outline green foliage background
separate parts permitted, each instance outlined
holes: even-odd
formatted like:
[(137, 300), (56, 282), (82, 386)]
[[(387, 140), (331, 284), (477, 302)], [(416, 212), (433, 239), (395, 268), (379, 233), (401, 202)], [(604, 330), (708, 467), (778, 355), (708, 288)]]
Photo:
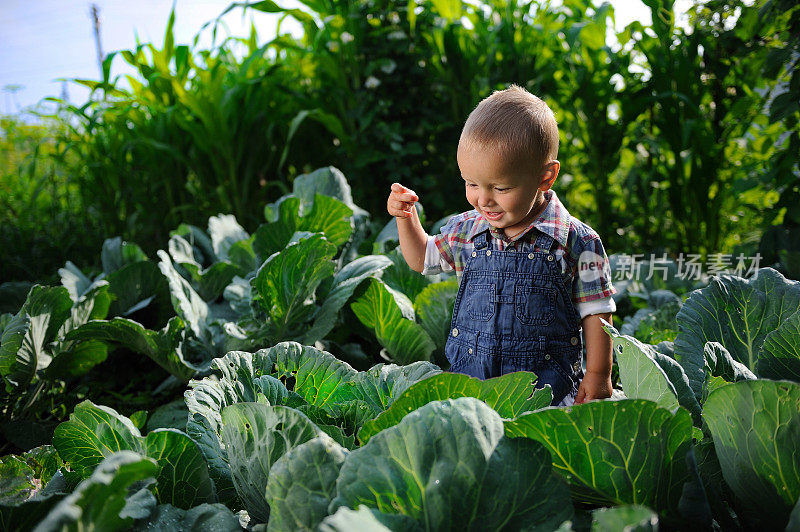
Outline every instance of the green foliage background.
[[(454, 154), (462, 123), (480, 99), (515, 82), (543, 98), (554, 110), (560, 125), (562, 173), (555, 187), (572, 213), (598, 230), (610, 252), (756, 253), (765, 231), (772, 226), (760, 247), (768, 262), (791, 266), (798, 252), (800, 217), (797, 156), (800, 79), (797, 74), (800, 10), (792, 1), (709, 1), (692, 7), (687, 30), (676, 24), (671, 0), (645, 0), (654, 21), (648, 28), (635, 21), (607, 42), (615, 17), (611, 5), (574, 0), (558, 3), (509, 0), (475, 4), (458, 0), (306, 0), (300, 9), (284, 9), (269, 0), (229, 6), (229, 10), (255, 9), (293, 18), (302, 23), (303, 35), (228, 37), (208, 51), (173, 42), (171, 19), (163, 43), (142, 45), (106, 56), (103, 80), (76, 80), (94, 89), (90, 100), (79, 105), (62, 102), (57, 112), (38, 125), (27, 125), (18, 117), (4, 117), (1, 129), (0, 281), (49, 278), (67, 258), (87, 268), (104, 238), (116, 235), (142, 244), (148, 255), (182, 222), (202, 225), (211, 214), (230, 213), (250, 232), (263, 220), (264, 205), (286, 193), (296, 175), (327, 164), (340, 168), (352, 183), (355, 202), (373, 213), (382, 213), (389, 184), (399, 180), (419, 193), (430, 221), (465, 208)], [(114, 74), (121, 60), (135, 67), (136, 76)]]

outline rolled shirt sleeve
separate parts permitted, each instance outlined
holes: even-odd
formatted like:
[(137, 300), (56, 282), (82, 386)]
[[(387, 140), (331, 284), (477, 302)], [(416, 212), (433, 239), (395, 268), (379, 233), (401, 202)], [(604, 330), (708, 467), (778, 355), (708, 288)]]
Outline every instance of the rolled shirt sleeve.
[(573, 303), (580, 304), (610, 298), (616, 291), (612, 283), (612, 275), (609, 261), (602, 243), (598, 235), (593, 231), (578, 240), (573, 256), (577, 259), (573, 285)]
[[(445, 258), (441, 249), (441, 244), (437, 244), (437, 240), (441, 236), (429, 236), (427, 242), (424, 263), (424, 268), (421, 274), (430, 275), (453, 271), (453, 267)], [(442, 238), (441, 240), (445, 246), (449, 249), (446, 240)]]
[(608, 297), (587, 302), (582, 303), (580, 302), (574, 303), (582, 319), (590, 315), (597, 314), (612, 313), (616, 311), (616, 306), (612, 297), (608, 295)]

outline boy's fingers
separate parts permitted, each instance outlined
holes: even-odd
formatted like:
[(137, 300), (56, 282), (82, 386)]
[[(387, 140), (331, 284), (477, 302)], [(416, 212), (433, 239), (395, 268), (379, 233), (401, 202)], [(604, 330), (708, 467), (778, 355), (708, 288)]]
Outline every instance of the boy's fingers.
[(398, 201), (391, 201), (389, 205), (389, 209), (390, 213), (396, 216), (410, 217), (413, 207), (411, 203)]
[(580, 384), (579, 389), (575, 399), (575, 403), (578, 404), (582, 403), (586, 400), (586, 396), (585, 387), (584, 389), (583, 383)]
[(407, 188), (398, 183), (393, 183), (391, 186), (391, 190), (396, 193), (403, 195), (407, 201), (418, 201), (418, 197), (413, 190)]
[(390, 200), (392, 200), (404, 203), (408, 203), (410, 204), (419, 200), (415, 195), (409, 194), (402, 194), (393, 192), (390, 197)]

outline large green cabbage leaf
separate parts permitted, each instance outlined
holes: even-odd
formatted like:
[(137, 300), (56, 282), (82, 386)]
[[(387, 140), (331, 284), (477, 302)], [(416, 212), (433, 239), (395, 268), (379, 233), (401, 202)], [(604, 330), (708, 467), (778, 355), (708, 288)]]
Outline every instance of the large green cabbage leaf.
[(405, 417), (400, 423), (377, 434), (367, 444), (347, 455), (337, 482), (337, 496), (331, 504), (331, 511), (343, 506), (354, 508), (365, 505), (385, 513), (406, 515), (417, 521), (424, 530), (472, 530), (531, 529), (553, 530), (573, 515), (567, 486), (553, 471), (547, 451), (539, 443), (525, 439), (504, 438), (503, 423), (498, 414), (478, 399), (464, 397), (429, 403)]
[[(206, 301), (212, 301), (221, 295), (227, 285), (231, 283), (234, 277), (245, 275), (250, 271), (228, 261), (217, 261), (205, 268), (195, 260), (192, 245), (180, 235), (173, 235), (168, 242), (169, 253), (174, 261), (176, 269), (187, 281), (191, 282), (198, 294)], [(253, 257), (251, 266), (255, 266), (255, 258)]]
[[(134, 520), (147, 517), (157, 503), (147, 488), (158, 471), (158, 466), (154, 460), (131, 451), (121, 451), (108, 455), (94, 470), (89, 478), (82, 481), (72, 494), (60, 501), (34, 529), (35, 532), (45, 532), (67, 530), (122, 530), (130, 527)], [(131, 495), (128, 494), (135, 484), (137, 491)]]
[(701, 400), (707, 373), (704, 347), (707, 342), (718, 342), (728, 351), (735, 361), (739, 362), (759, 376), (800, 381), (800, 353), (795, 347), (800, 341), (796, 335), (800, 309), (800, 283), (788, 280), (772, 268), (763, 268), (751, 280), (728, 275), (713, 277), (708, 287), (692, 292), (677, 316), (680, 331), (675, 341), (675, 355), (685, 370), (697, 399)]
[(642, 504), (677, 517), (677, 509), (684, 483), (690, 478), (685, 459), (692, 440), (692, 422), (688, 411), (680, 408), (673, 412), (659, 406), (655, 402), (635, 399), (626, 399), (617, 401), (596, 401), (565, 408), (549, 408), (523, 415), (514, 420), (505, 421), (506, 433), (511, 436), (532, 438), (543, 444), (552, 454), (554, 467), (565, 475), (569, 482), (574, 498), (580, 502), (603, 505)]
[(714, 439), (714, 446), (725, 481), (744, 505), (747, 519), (756, 529), (783, 529), (800, 494), (800, 385), (788, 381), (750, 380), (724, 386), (709, 394), (704, 409), (703, 416)]
[(310, 345), (323, 338), (333, 329), (341, 310), (360, 285), (369, 278), (378, 276), (384, 270), (391, 265), (391, 261), (386, 257), (378, 255), (368, 255), (357, 259), (347, 264), (334, 275), (332, 286), (325, 296), (322, 305), (314, 316), (313, 326), (308, 328), (302, 339), (302, 343)]
[(339, 445), (327, 438), (314, 438), (291, 449), (273, 464), (266, 487), (266, 499), (270, 507), (269, 532), (305, 530), (314, 531), (328, 514), (328, 507), (336, 492), (336, 483), (340, 469), (347, 455), (347, 451)]
[(102, 246), (101, 255), (101, 260), (104, 274), (109, 275), (131, 264), (149, 261), (148, 257), (137, 244), (123, 241), (121, 237), (114, 237), (105, 240)]
[(274, 330), (272, 335), (275, 340), (288, 340), (301, 337), (305, 332), (304, 328), (316, 311), (316, 306), (313, 302), (314, 293), (322, 281), (332, 276), (335, 266), (332, 259), (338, 248), (319, 233), (309, 234), (297, 233), (293, 241), (280, 251), (273, 254), (263, 263), (252, 280), (252, 303), (269, 321)]
[(241, 532), (242, 528), (236, 515), (230, 509), (219, 503), (210, 504), (204, 503), (186, 510), (167, 504), (162, 504), (157, 506), (147, 519), (137, 521), (132, 530), (137, 531), (158, 531), (181, 532), (202, 531), (225, 532)]
[(782, 322), (778, 328), (768, 334), (762, 346), (761, 355), (756, 364), (756, 371), (760, 377), (778, 380), (787, 379), (800, 382), (800, 310)]
[[(347, 242), (342, 248), (339, 258), (340, 266), (358, 257), (358, 246), (366, 237), (370, 230), (368, 223), (370, 215), (367, 211), (357, 206), (353, 201), (350, 186), (341, 171), (334, 167), (328, 166), (296, 177), (292, 183), (293, 191), (291, 195), (301, 200), (301, 212), (304, 213), (309, 211), (318, 195), (333, 198), (347, 206), (352, 212), (352, 234)], [(265, 211), (266, 220), (274, 221), (276, 214), (273, 206), (266, 206)], [(324, 228), (312, 228), (311, 231), (322, 231), (329, 234)]]
[(54, 506), (67, 495), (63, 479), (58, 471), (63, 464), (54, 448), (48, 445), (33, 449), (20, 456), (10, 455), (0, 458), (0, 530), (30, 530)]
[(91, 320), (105, 318), (111, 303), (107, 282), (101, 281), (73, 302), (66, 287), (48, 287), (37, 285), (32, 287), (22, 308), (6, 325), (0, 338), (0, 372), (7, 391), (24, 386), (33, 380), (39, 369), (45, 377), (53, 379), (82, 375), (107, 358), (106, 345), (92, 339), (82, 342), (67, 341), (64, 335)]
[(119, 451), (131, 451), (153, 458), (159, 465), (155, 490), (159, 502), (172, 504), (185, 509), (204, 502), (216, 502), (215, 490), (204, 459), (198, 447), (186, 434), (174, 429), (157, 429), (143, 437), (130, 420), (110, 408), (96, 405), (87, 400), (77, 405), (69, 420), (60, 424), (56, 429), (53, 438), (53, 444), (64, 461), (85, 478), (107, 457)]
[(97, 340), (111, 346), (123, 346), (133, 351), (147, 356), (172, 375), (185, 382), (198, 373), (208, 369), (210, 361), (193, 361), (185, 358), (183, 341), (193, 333), (184, 329), (184, 322), (177, 316), (172, 318), (162, 330), (158, 331), (149, 330), (137, 322), (126, 318), (118, 317), (108, 320), (92, 320), (67, 334), (65, 339), (80, 341)]
[[(219, 375), (192, 382), (184, 397), (190, 413), (186, 431), (195, 440), (205, 456), (221, 502), (232, 505), (236, 498), (230, 471), (222, 429), (221, 413), (224, 407), (237, 403), (263, 401), (272, 405), (285, 405), (299, 409), (339, 442), (345, 444), (335, 430), (323, 425), (334, 424), (344, 428), (351, 436), (360, 428), (364, 421), (377, 415), (413, 383), (441, 372), (436, 366), (425, 362), (402, 366), (380, 364), (364, 372), (358, 372), (329, 353), (293, 342), (283, 342), (271, 348), (254, 353), (232, 352), (212, 362), (212, 367)], [(286, 381), (293, 390), (288, 390), (282, 381)]]
[(208, 233), (210, 237), (213, 250), (217, 259), (224, 261), (229, 258), (229, 252), (232, 246), (240, 241), (249, 239), (249, 235), (238, 223), (233, 215), (218, 215), (209, 217), (208, 226)]
[(199, 295), (190, 282), (183, 277), (177, 270), (170, 257), (165, 251), (161, 250), (156, 253), (160, 257), (159, 268), (168, 281), (171, 299), (175, 312), (183, 321), (192, 334), (191, 347), (196, 353), (197, 362), (207, 363), (215, 356), (223, 354), (226, 350), (225, 337), (221, 324), (236, 318), (235, 314), (229, 304), (213, 303), (208, 303)]
[(474, 397), (483, 401), (505, 418), (515, 418), (523, 413), (550, 406), (553, 398), (549, 385), (539, 389), (534, 388), (536, 374), (521, 371), (490, 379), (482, 380), (461, 374), (443, 373), (432, 376), (411, 386), (381, 414), (376, 418), (364, 424), (358, 435), (362, 444), (366, 443), (370, 438), (389, 427), (396, 425), (409, 413), (430, 402), (461, 397)]
[(269, 508), (265, 496), (271, 468), (281, 457), (293, 448), (315, 438), (330, 438), (306, 416), (293, 408), (256, 403), (239, 403), (225, 407), (222, 412), (222, 431), (225, 442), (234, 485), (239, 496), (250, 516), (259, 522), (266, 522), (269, 518)]
[(147, 307), (153, 324), (162, 325), (174, 314), (170, 305), (167, 281), (155, 263), (151, 262), (138, 245), (122, 241), (119, 236), (105, 240), (101, 255), (104, 270), (93, 280), (88, 277), (69, 260), (63, 268), (59, 269), (62, 285), (68, 289), (71, 298), (76, 303), (85, 295), (102, 284), (108, 284), (108, 291), (111, 298), (111, 304), (108, 310), (108, 317), (129, 316)]
[(353, 202), (351, 189), (343, 173), (335, 167), (330, 166), (317, 169), (310, 173), (297, 176), (293, 181), (293, 195), (301, 199), (303, 210), (308, 209), (318, 195), (334, 198), (343, 203), (353, 211), (354, 218), (368, 217), (369, 213), (359, 207)]
[(431, 277), (423, 275), (418, 272), (411, 269), (404, 258), (399, 248), (397, 248), (385, 254), (393, 263), (391, 267), (387, 269), (382, 278), (385, 283), (391, 288), (405, 295), (413, 302), (418, 296), (433, 280)]
[(104, 277), (109, 285), (109, 292), (113, 299), (108, 312), (108, 317), (123, 316), (129, 316), (146, 307), (153, 318), (153, 323), (161, 327), (174, 313), (170, 302), (168, 282), (162, 274), (156, 263), (149, 261), (139, 261), (126, 265)]
[(351, 304), (351, 309), (363, 324), (374, 331), (379, 343), (383, 345), (391, 359), (403, 365), (416, 361), (429, 360), (436, 346), (424, 328), (414, 321), (414, 309), (409, 299), (403, 294), (391, 288), (380, 280), (372, 278), (364, 294)]
[(204, 300), (210, 302), (218, 298), (235, 276), (244, 276), (256, 269), (257, 265), (255, 254), (252, 248), (252, 239), (232, 215), (220, 215), (210, 217), (208, 223), (208, 236), (198, 227), (184, 225), (172, 232), (168, 245), (169, 253), (174, 261), (176, 270), (187, 280)]
[[(363, 227), (370, 214), (359, 207), (353, 202), (351, 190), (344, 175), (337, 169), (333, 167), (324, 167), (307, 174), (299, 175), (293, 181), (293, 190), (291, 194), (283, 196), (275, 203), (267, 205), (264, 210), (265, 219), (273, 224), (287, 218), (281, 211), (282, 204), (289, 200), (299, 200), (299, 210), (300, 220), (292, 220), (298, 230), (317, 232), (323, 232), (332, 240), (336, 240), (334, 228), (338, 226), (344, 228), (341, 224), (341, 220), (333, 216), (329, 216), (331, 228), (319, 224), (303, 227), (299, 224), (308, 223), (302, 220), (303, 216), (314, 208), (317, 197), (322, 197), (326, 204), (319, 211), (329, 210), (329, 214), (344, 212), (339, 205), (339, 203), (351, 211), (346, 217), (352, 217), (352, 223), (357, 227)], [(289, 211), (289, 215), (293, 215), (297, 208), (293, 206)]]
[(425, 287), (416, 297), (414, 301), (414, 309), (419, 323), (435, 343), (437, 351), (443, 354), (446, 342), (449, 335), (454, 304), (458, 289), (458, 281), (455, 277), (445, 281), (431, 284)]
[(199, 447), (209, 466), (209, 473), (214, 481), (218, 497), (221, 502), (232, 506), (236, 505), (237, 496), (232, 479), (222, 432), (222, 411), (225, 406), (241, 402), (256, 402), (260, 393), (269, 404), (301, 404), (305, 402), (296, 394), (290, 393), (281, 383), (268, 374), (269, 366), (262, 367), (253, 363), (253, 354), (241, 352), (232, 352), (223, 357), (212, 361), (211, 367), (218, 372), (218, 376), (190, 382), (190, 390), (185, 391), (185, 400), (189, 413), (186, 430)]
[(605, 326), (605, 331), (611, 336), (615, 356), (618, 364), (621, 383), (626, 396), (633, 399), (646, 399), (656, 402), (659, 406), (672, 410), (679, 405), (689, 410), (696, 425), (701, 425), (701, 408), (690, 386), (688, 378), (680, 364), (672, 358), (660, 352), (653, 346), (643, 343), (631, 336), (619, 334), (612, 326)]
[(194, 289), (189, 282), (178, 273), (169, 255), (161, 249), (157, 254), (160, 258), (159, 267), (163, 274), (168, 280), (172, 303), (177, 314), (199, 339), (206, 337), (208, 325), (213, 318), (211, 310), (206, 302)]
[(367, 407), (371, 418), (380, 413), (397, 397), (411, 385), (440, 372), (439, 368), (432, 364), (422, 361), (403, 366), (379, 364), (364, 372), (359, 372), (327, 352), (293, 342), (282, 342), (275, 347), (257, 352), (254, 356), (262, 367), (272, 367), (273, 375), (280, 378), (290, 377), (294, 380), (293, 389), (310, 404), (323, 409), (335, 416), (340, 415), (342, 405), (353, 403)]
[(402, 366), (394, 364), (378, 364), (366, 371), (357, 373), (349, 383), (355, 388), (353, 393), (359, 399), (365, 401), (376, 415), (389, 407), (411, 387), (417, 383), (442, 373), (438, 367), (428, 362), (421, 361)]
[(301, 202), (299, 198), (289, 196), (284, 198), (278, 207), (278, 216), (276, 220), (261, 225), (254, 234), (253, 247), (256, 254), (264, 260), (273, 254), (282, 250), (287, 246), (296, 232), (322, 233), (328, 241), (338, 247), (347, 242), (351, 235), (353, 228), (352, 216), (353, 211), (341, 202), (333, 198), (317, 194), (310, 209), (305, 212), (301, 212)]

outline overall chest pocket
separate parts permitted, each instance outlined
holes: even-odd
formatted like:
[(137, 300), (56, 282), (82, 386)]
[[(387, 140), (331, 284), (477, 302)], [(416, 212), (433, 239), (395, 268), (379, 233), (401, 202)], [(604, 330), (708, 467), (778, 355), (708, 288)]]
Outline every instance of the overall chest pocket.
[(471, 283), (466, 286), (462, 304), (471, 319), (482, 321), (487, 321), (492, 318), (495, 312), (496, 298), (494, 283)]
[(555, 309), (555, 298), (554, 287), (549, 287), (542, 283), (536, 283), (529, 281), (517, 281), (515, 288), (515, 314), (517, 319), (521, 322), (528, 325), (548, 325), (553, 321)]

